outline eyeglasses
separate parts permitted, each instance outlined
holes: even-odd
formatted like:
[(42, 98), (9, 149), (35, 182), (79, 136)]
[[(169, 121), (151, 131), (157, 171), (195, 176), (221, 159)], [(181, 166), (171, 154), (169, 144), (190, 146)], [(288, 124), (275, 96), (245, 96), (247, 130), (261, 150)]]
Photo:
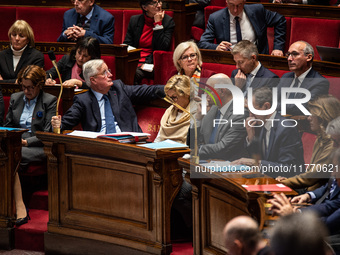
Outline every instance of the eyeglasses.
[(111, 69), (108, 69), (106, 70), (102, 73), (94, 75), (94, 77), (98, 75), (103, 75), (104, 77), (108, 77), (109, 74), (111, 74)]
[(286, 58), (289, 58), (290, 55), (292, 58), (296, 58), (299, 54), (300, 56), (300, 53), (295, 51), (291, 52), (288, 52), (285, 54)]
[(162, 1), (160, 0), (158, 1), (153, 1), (147, 4), (154, 6), (153, 7), (159, 6), (157, 5), (162, 4)]
[(88, 0), (71, 0), (72, 5), (73, 4), (77, 1), (80, 3), (83, 3)]
[(192, 53), (189, 55), (183, 55), (180, 59), (183, 61), (188, 61), (189, 57), (191, 60), (195, 60), (197, 57), (197, 53)]
[(22, 90), (25, 91), (26, 90), (31, 91), (35, 89), (37, 87), (35, 86), (28, 86), (20, 85), (22, 86)]

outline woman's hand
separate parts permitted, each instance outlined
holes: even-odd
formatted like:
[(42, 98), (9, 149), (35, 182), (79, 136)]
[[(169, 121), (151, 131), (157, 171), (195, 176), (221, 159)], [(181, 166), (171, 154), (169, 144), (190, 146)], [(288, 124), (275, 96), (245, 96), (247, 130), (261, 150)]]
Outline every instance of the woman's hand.
[(48, 78), (47, 80), (46, 78), (45, 85), (55, 85), (56, 83), (56, 81), (50, 78)]
[(161, 11), (159, 12), (154, 15), (154, 19), (155, 23), (160, 22), (162, 21), (164, 17), (165, 11)]

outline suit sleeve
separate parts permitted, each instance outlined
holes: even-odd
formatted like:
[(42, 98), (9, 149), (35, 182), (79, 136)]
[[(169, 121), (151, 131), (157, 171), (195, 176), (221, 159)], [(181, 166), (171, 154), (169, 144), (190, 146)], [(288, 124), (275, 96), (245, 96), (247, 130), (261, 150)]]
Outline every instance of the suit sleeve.
[(135, 21), (135, 16), (132, 16), (130, 19), (128, 26), (128, 29), (123, 43), (134, 47), (136, 48), (139, 46), (134, 43), (134, 39), (136, 35), (135, 34), (135, 28), (134, 23), (135, 25), (134, 19)]
[(210, 49), (214, 50), (217, 48), (218, 44), (215, 44), (214, 41), (217, 37), (215, 34), (216, 21), (213, 15), (210, 15), (207, 26), (205, 31), (202, 35), (200, 40), (198, 43), (199, 48), (206, 49)]
[[(51, 130), (51, 123), (52, 115), (53, 117), (56, 113), (57, 98), (53, 96), (48, 99), (48, 101), (44, 102), (43, 102), (45, 114), (45, 118), (43, 130), (45, 132), (50, 132)], [(40, 139), (39, 139), (35, 136), (33, 136), (26, 139), (28, 148), (29, 147), (39, 146), (43, 146), (43, 144)]]
[(265, 10), (265, 15), (266, 19), (267, 27), (274, 27), (274, 45), (273, 49), (275, 50), (279, 50), (284, 51), (285, 44), (286, 38), (286, 21), (285, 17), (275, 12), (270, 11), (266, 9)]
[(67, 42), (68, 40), (66, 36), (65, 34), (64, 36), (64, 32), (67, 28), (66, 22), (67, 18), (66, 15), (67, 17), (67, 12), (65, 12), (63, 19), (62, 31), (59, 37), (58, 36), (57, 42)]
[(100, 24), (99, 26), (101, 30), (102, 31), (97, 31), (91, 30), (87, 31), (86, 30), (85, 37), (89, 37), (88, 36), (96, 38), (101, 44), (113, 44), (114, 32), (114, 23), (115, 21), (113, 16), (111, 15), (104, 15), (106, 16), (102, 19), (99, 19)]
[(163, 29), (155, 30), (153, 32), (153, 42), (154, 42), (153, 46), (153, 50), (169, 50), (173, 33), (175, 27), (175, 23), (173, 19), (169, 16), (167, 14), (164, 18), (163, 23)]
[(75, 95), (73, 105), (69, 108), (65, 114), (63, 115), (61, 123), (61, 129), (64, 130), (71, 130), (80, 123), (80, 122), (83, 117), (83, 113), (84, 115), (85, 108), (82, 104), (77, 95), (76, 97)]
[(150, 101), (150, 100), (154, 100), (159, 98), (156, 94), (158, 90), (160, 90), (164, 92), (164, 86), (162, 85), (155, 85), (151, 86), (147, 85), (131, 86), (126, 86), (123, 82), (119, 81), (122, 84), (120, 84), (127, 95), (130, 99), (133, 105), (134, 104), (143, 104)]

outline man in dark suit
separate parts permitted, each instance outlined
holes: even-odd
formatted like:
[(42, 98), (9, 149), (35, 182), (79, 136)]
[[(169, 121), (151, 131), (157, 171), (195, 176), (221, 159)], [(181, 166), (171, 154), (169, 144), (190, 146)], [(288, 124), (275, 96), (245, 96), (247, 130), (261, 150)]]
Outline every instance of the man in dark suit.
[[(199, 142), (199, 157), (202, 159), (213, 159), (234, 160), (240, 157), (248, 155), (244, 146), (243, 141), (246, 135), (246, 131), (243, 125), (232, 125), (231, 121), (239, 123), (248, 116), (248, 112), (244, 115), (237, 115), (233, 114), (233, 108), (232, 101), (233, 97), (230, 91), (225, 88), (216, 88), (216, 84), (231, 84), (229, 77), (224, 74), (217, 74), (210, 77), (207, 84), (215, 88), (221, 100), (222, 105), (219, 102), (217, 107), (215, 104), (203, 118), (200, 127), (198, 140)], [(220, 119), (222, 124), (215, 124), (213, 120)]]
[(84, 131), (90, 131), (108, 133), (123, 131), (127, 131), (142, 132), (138, 124), (136, 114), (134, 110), (133, 105), (147, 102), (157, 98), (156, 91), (160, 89), (164, 90), (164, 86), (149, 86), (145, 85), (135, 86), (125, 86), (123, 82), (119, 80), (112, 81), (112, 75), (104, 61), (100, 59), (87, 61), (83, 66), (83, 73), (86, 84), (90, 87), (89, 91), (75, 96), (73, 104), (61, 119), (61, 116), (52, 116), (52, 124), (53, 128), (59, 128), (61, 123), (61, 129), (65, 130), (69, 130), (81, 123), (82, 127)]
[(112, 44), (114, 35), (114, 18), (111, 14), (100, 7), (98, 5), (94, 4), (95, 0), (73, 0), (71, 1), (74, 5), (76, 7), (70, 10), (66, 11), (64, 15), (62, 32), (57, 41), (60, 42), (72, 41), (76, 41), (80, 38), (90, 36), (96, 38), (102, 44)]
[(207, 49), (214, 49), (223, 51), (230, 50), (238, 41), (246, 39), (256, 44), (260, 54), (269, 54), (269, 49), (267, 37), (267, 27), (274, 27), (275, 31), (274, 45), (274, 49), (271, 54), (279, 56), (283, 56), (283, 52), (285, 43), (286, 31), (286, 21), (284, 17), (278, 13), (267, 10), (260, 4), (245, 5), (246, 0), (226, 0), (228, 7), (211, 14), (208, 21), (207, 27), (198, 44), (200, 48)]
[(330, 0), (274, 0), (273, 3), (289, 3), (300, 4), (317, 5), (329, 6), (330, 4)]
[[(259, 115), (259, 113), (253, 113), (248, 101), (248, 107), (250, 112), (250, 116), (246, 121), (247, 139), (247, 143), (249, 146), (258, 139), (260, 149), (255, 148), (261, 152), (261, 159), (259, 163), (263, 172), (273, 177), (286, 174), (282, 171), (277, 171), (273, 172), (271, 168), (281, 169), (285, 167), (291, 168), (295, 166), (298, 170), (300, 166), (304, 167), (303, 148), (301, 139), (298, 131), (294, 124), (284, 118), (274, 110), (272, 108), (272, 92), (270, 88), (266, 87), (261, 87), (253, 92), (253, 97), (252, 104), (255, 109), (263, 111), (266, 110), (269, 112), (264, 115)], [(232, 164), (241, 165), (256, 166), (257, 164), (256, 160), (251, 158), (242, 158), (232, 162)], [(255, 126), (262, 126), (259, 131), (259, 135), (256, 134)]]
[(278, 76), (263, 66), (261, 64), (258, 60), (258, 52), (257, 48), (254, 44), (247, 40), (239, 41), (231, 51), (234, 60), (238, 69), (233, 70), (231, 77), (234, 81), (234, 84), (238, 87), (243, 91), (245, 96), (247, 95), (247, 91), (249, 87), (255, 89), (263, 86), (272, 87), (276, 87), (279, 81)]
[[(283, 87), (298, 88), (303, 88), (308, 89), (311, 93), (311, 100), (315, 99), (317, 96), (321, 95), (328, 94), (329, 86), (329, 81), (312, 68), (312, 64), (314, 56), (314, 51), (312, 46), (308, 43), (304, 41), (297, 41), (290, 46), (288, 51), (286, 55), (287, 57), (289, 69), (291, 72), (284, 74), (281, 78), (278, 88), (279, 93)], [(293, 104), (288, 104), (286, 108), (286, 114), (295, 115), (300, 115), (304, 114)], [(306, 96), (302, 93), (290, 93), (286, 96), (291, 99), (295, 98), (300, 99)], [(307, 102), (304, 105), (306, 108)], [(278, 98), (281, 99), (281, 96)]]

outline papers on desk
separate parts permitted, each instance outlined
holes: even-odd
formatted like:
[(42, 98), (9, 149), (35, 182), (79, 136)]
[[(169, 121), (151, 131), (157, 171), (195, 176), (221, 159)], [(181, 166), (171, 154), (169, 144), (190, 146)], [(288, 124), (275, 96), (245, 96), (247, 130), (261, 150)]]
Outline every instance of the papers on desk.
[(184, 144), (173, 141), (169, 139), (168, 139), (161, 142), (151, 143), (147, 144), (137, 145), (139, 146), (156, 150), (163, 149), (173, 150), (180, 149), (184, 149), (188, 148), (188, 146)]
[(21, 130), (25, 130), (21, 128), (16, 128), (4, 127), (0, 127), (0, 130), (17, 131)]
[(280, 192), (291, 191), (293, 190), (283, 184), (264, 184), (262, 185), (241, 185), (248, 191), (261, 191), (266, 192), (264, 191), (276, 192)]
[(109, 134), (104, 134), (99, 132), (83, 131), (76, 130), (67, 134), (69, 135), (88, 138), (101, 138), (108, 139), (116, 141), (123, 143), (134, 143), (144, 141), (148, 139), (151, 135), (149, 133), (131, 132), (125, 132)]

